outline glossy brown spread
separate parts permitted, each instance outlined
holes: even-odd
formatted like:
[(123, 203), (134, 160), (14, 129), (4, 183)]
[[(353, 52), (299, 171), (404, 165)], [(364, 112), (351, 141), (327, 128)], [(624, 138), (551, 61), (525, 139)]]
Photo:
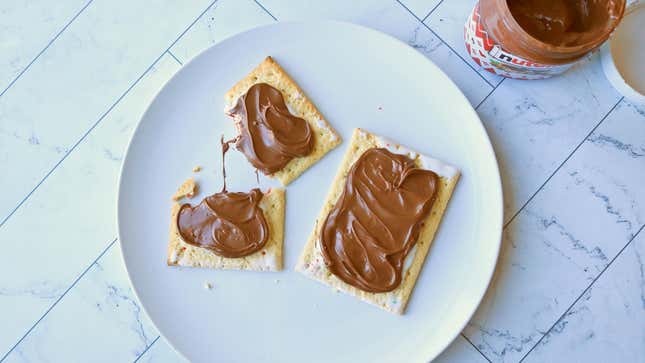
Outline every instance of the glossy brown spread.
[(416, 168), (413, 160), (404, 155), (394, 154), (382, 148), (367, 150), (354, 164), (348, 173), (343, 192), (325, 220), (321, 232), (321, 247), (325, 263), (331, 272), (346, 283), (368, 292), (388, 292), (399, 286), (406, 257), (416, 242), (423, 222), (433, 205), (439, 185), (439, 177), (432, 171)]
[(498, 58), (511, 62), (513, 57), (503, 57), (501, 53), (507, 54), (544, 65), (556, 65), (573, 63), (601, 45), (609, 36), (622, 17), (625, 9), (625, 0), (480, 0), (478, 6), (484, 31), (493, 42), (500, 46), (503, 51), (495, 50)]
[(263, 248), (269, 238), (269, 229), (262, 210), (258, 205), (264, 194), (258, 189), (253, 189), (249, 193), (233, 192), (224, 191), (207, 197), (199, 204), (193, 207), (189, 204), (182, 205), (177, 216), (176, 223), (181, 239), (187, 244), (211, 250), (218, 255), (225, 257), (232, 258), (247, 256)]
[(313, 150), (314, 136), (310, 126), (304, 119), (297, 117), (290, 113), (279, 90), (265, 83), (259, 83), (254, 85), (243, 95), (239, 98), (237, 104), (231, 111), (231, 115), (236, 119), (240, 133), (236, 146), (247, 158), (255, 168), (266, 174), (271, 174), (282, 169), (291, 159), (308, 155)]
[(510, 11), (513, 17), (526, 32), (540, 41), (558, 46), (571, 46), (584, 43), (602, 35), (610, 25), (612, 16), (618, 16), (618, 10), (614, 1), (608, 0), (507, 0)]

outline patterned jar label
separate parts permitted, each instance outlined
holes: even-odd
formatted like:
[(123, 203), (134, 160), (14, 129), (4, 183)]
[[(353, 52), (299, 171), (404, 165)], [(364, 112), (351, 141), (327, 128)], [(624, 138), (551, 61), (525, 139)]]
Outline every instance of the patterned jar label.
[(537, 63), (520, 57), (505, 50), (488, 35), (483, 26), (479, 12), (479, 3), (477, 3), (473, 9), (465, 25), (464, 34), (466, 49), (475, 62), (491, 73), (506, 77), (520, 79), (542, 79), (557, 75), (562, 73), (571, 67), (575, 62), (565, 64), (553, 65)]

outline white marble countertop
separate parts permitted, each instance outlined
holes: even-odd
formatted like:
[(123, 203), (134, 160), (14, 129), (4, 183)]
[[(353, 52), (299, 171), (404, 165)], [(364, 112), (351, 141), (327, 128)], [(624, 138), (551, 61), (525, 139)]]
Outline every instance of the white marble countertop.
[(0, 2), (0, 168), (0, 190), (0, 362), (177, 362), (182, 360), (158, 334), (132, 294), (120, 257), (115, 228), (115, 187), (124, 148), (137, 121), (156, 91), (183, 63), (211, 44), (245, 29), (280, 20), (327, 18), (346, 20), (378, 29), (401, 39), (436, 63), (459, 85), (478, 112), (494, 144), (503, 174), (506, 221), (502, 251), (494, 280), (478, 312), (461, 335), (438, 360), (442, 362), (609, 362), (642, 362), (645, 358), (645, 223), (645, 111), (622, 98), (605, 79), (597, 55), (560, 77), (542, 81), (518, 81), (498, 78), (477, 67), (466, 55), (462, 39), (464, 20), (476, 0), (366, 0), (356, 1), (218, 0), (149, 0), (7, 0)]

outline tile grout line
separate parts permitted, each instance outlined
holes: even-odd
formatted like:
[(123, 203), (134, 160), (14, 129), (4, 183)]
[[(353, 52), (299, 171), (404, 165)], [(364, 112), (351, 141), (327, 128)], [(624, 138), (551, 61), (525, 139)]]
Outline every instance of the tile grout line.
[(478, 110), (481, 105), (485, 102), (504, 81), (507, 78), (503, 78), (484, 98), (485, 99), (482, 99), (475, 108), (475, 110)]
[(542, 341), (575, 305), (591, 288), (595, 283), (624, 251), (640, 233), (645, 227), (644, 223), (638, 230), (613, 258), (582, 292), (542, 336), (531, 348), (520, 360), (519, 363), (523, 362), (528, 356)]
[[(438, 4), (433, 7), (427, 15), (421, 20), (424, 25), (436, 36), (451, 49), (454, 53), (458, 55), (461, 60), (465, 62), (469, 65), (472, 65), (463, 58), (446, 42), (433, 30), (425, 23), (426, 21), (442, 4), (444, 0), (440, 0)], [(478, 70), (473, 67), (470, 68), (476, 71), (489, 85), (493, 86), (493, 84), (484, 77)], [(506, 77), (499, 76), (500, 79), (497, 81), (495, 87), (499, 86), (503, 81)], [(483, 70), (486, 72), (488, 71)]]
[[(88, 135), (100, 122), (150, 70), (162, 57), (165, 52), (181, 65), (183, 64), (170, 50), (177, 42), (203, 15), (218, 0), (214, 0), (200, 15), (167, 49), (164, 53), (155, 60), (146, 70), (116, 101), (64, 156), (36, 186), (0, 224), (0, 228), (62, 162)], [(115, 238), (70, 286), (36, 322), (25, 334), (0, 360), (1, 363), (27, 336), (77, 283), (89, 270), (115, 243)], [(398, 0), (396, 1), (407, 10), (474, 71), (488, 84), (494, 89), (474, 108), (478, 109), (506, 78), (503, 79), (494, 86), (482, 76), (449, 45), (424, 22), (441, 4), (444, 0), (441, 0), (422, 20), (414, 14), (403, 4)], [(582, 293), (529, 351), (524, 356), (520, 361), (524, 360), (540, 343), (553, 328), (580, 299), (617, 258), (629, 245), (643, 229), (644, 224), (637, 232)], [(512, 221), (570, 158), (577, 150), (614, 110), (623, 99), (621, 98), (562, 163), (505, 225), (504, 228)], [(47, 45), (14, 79), (0, 94), (1, 97), (29, 68), (94, 0), (90, 0), (56, 35)], [(159, 334), (133, 362), (137, 362), (159, 339)], [(462, 332), (461, 336), (488, 361), (490, 361)], [(277, 19), (257, 0), (253, 1), (277, 22)]]
[(257, 0), (252, 0), (261, 8), (270, 16), (276, 21), (278, 21), (278, 19), (270, 12)]
[(0, 358), (0, 362), (3, 362), (8, 356), (35, 328), (48, 314), (66, 295), (81, 279), (97, 262), (116, 242), (118, 240), (115, 238), (96, 258), (72, 283), (56, 300), (44, 313), (26, 332), (11, 348), (10, 350), (6, 352), (2, 358)]
[(484, 359), (490, 363), (492, 363), (492, 362), (478, 347), (474, 345), (470, 339), (469, 339), (463, 332), (459, 334), (475, 349), (475, 350), (481, 354)]
[(98, 125), (111, 111), (145, 75), (154, 65), (156, 61), (144, 71), (135, 81), (99, 118), (75, 143), (65, 154), (45, 175), (36, 185), (14, 208), (0, 223), (1, 228), (29, 198), (57, 168), (76, 148)]
[(428, 17), (441, 5), (444, 0), (440, 0), (428, 13), (428, 14), (420, 21), (425, 22)]
[[(0, 361), (1, 362), (14, 350), (16, 346), (20, 344), (26, 337), (53, 308), (62, 298), (67, 292), (71, 290), (75, 285), (96, 262), (113, 246), (116, 241), (116, 238), (74, 282), (64, 293), (45, 313), (10, 350)], [(440, 37), (426, 25), (422, 23), (426, 18), (430, 16), (434, 10), (436, 10), (443, 1), (444, 0), (440, 0), (440, 2), (434, 6), (426, 16), (422, 20), (413, 14), (412, 15), (434, 34), (442, 42), (472, 69), (472, 67), (460, 56)], [(115, 103), (105, 114), (109, 113), (111, 110), (156, 63), (162, 57), (160, 56), (135, 82)], [(171, 51), (172, 46), (177, 42), (196, 21), (195, 21), (174, 41), (165, 52), (172, 57), (175, 61), (181, 65), (184, 65)], [(137, 363), (160, 338), (159, 334), (139, 355), (134, 361), (133, 363)], [(483, 77), (481, 78), (493, 88), (489, 94), (477, 105), (476, 109), (493, 93), (503, 80), (494, 86)], [(275, 20), (279, 20), (264, 6), (257, 0), (253, 1), (264, 11)], [(461, 336), (489, 362), (490, 360), (462, 333)], [(89, 133), (96, 125), (96, 123), (79, 141), (54, 168), (55, 169), (64, 159)], [(24, 202), (24, 199), (14, 210), (13, 212), (0, 223), (0, 228), (6, 221)], [(29, 193), (25, 199), (26, 200), (53, 170), (53, 168), (44, 179)], [(197, 18), (199, 19), (217, 0), (216, 0), (208, 6), (208, 8)], [(406, 6), (399, 2), (408, 12), (411, 12)], [(90, 0), (91, 3), (94, 0)]]
[[(433, 33), (436, 36), (443, 42), (455, 53), (459, 56), (459, 54), (453, 49), (434, 31), (425, 23), (426, 21), (443, 2), (445, 0), (440, 0), (440, 2), (422, 19), (422, 23), (428, 27)], [(492, 86), (492, 83), (491, 83), (478, 71), (473, 67), (470, 67), (474, 70), (488, 83)], [(497, 80), (495, 87), (499, 86), (503, 81), (507, 77), (503, 77), (499, 76), (501, 78), (498, 82)], [(472, 65), (470, 63), (465, 60), (460, 55), (460, 59), (470, 65)], [(488, 71), (483, 70), (487, 73)]]
[(183, 36), (216, 2), (218, 0), (213, 0), (200, 14), (170, 45), (167, 49), (162, 52), (152, 63), (125, 91), (99, 118), (64, 155), (46, 174), (36, 185), (18, 204), (0, 223), (0, 229), (11, 217), (29, 198), (58, 167), (76, 148), (100, 123), (111, 111), (138, 83), (154, 66)]
[[(571, 157), (579, 148), (616, 108), (625, 97), (621, 97), (616, 103), (603, 117), (599, 122), (556, 169), (538, 189), (509, 220), (504, 226), (505, 229), (511, 222), (526, 206)], [(639, 230), (619, 252), (573, 303), (565, 311), (529, 351), (523, 357), (520, 361), (521, 362), (533, 351), (553, 328), (592, 286), (595, 282), (607, 269), (643, 229), (644, 224)], [(425, 20), (434, 12), (443, 1), (441, 0), (423, 19), (419, 19), (411, 10), (398, 0), (395, 0), (416, 18), (442, 42), (473, 70), (479, 74), (470, 64), (466, 61), (432, 29), (425, 24)], [(494, 86), (480, 75), (481, 78), (493, 88), (479, 104), (475, 108), (476, 111), (494, 92), (507, 78), (503, 78)], [(491, 362), (489, 358), (474, 345), (467, 336), (461, 333), (462, 337), (489, 362)]]
[[(446, 42), (432, 29), (429, 26), (422, 22), (422, 23), (427, 29), (431, 31), (434, 36), (435, 36), (444, 44), (471, 69), (483, 80), (489, 85), (492, 87), (496, 87), (489, 81), (479, 72), (465, 59)], [(502, 82), (500, 80), (500, 82), (498, 84)]]
[(426, 28), (436, 37), (458, 57), (470, 68), (483, 80), (492, 87), (495, 86), (489, 81), (481, 74), (468, 62), (457, 52), (446, 42), (433, 30), (427, 25), (417, 16), (406, 6), (399, 0), (394, 0), (406, 10)]
[(40, 57), (59, 37), (70, 25), (74, 22), (94, 0), (89, 0), (67, 23), (46, 45), (19, 73), (0, 94), (1, 98), (18, 80), (31, 66), (31, 65), (37, 61)]
[(582, 140), (571, 152), (565, 159), (530, 197), (513, 215), (508, 221), (504, 224), (503, 229), (505, 229), (534, 198), (544, 187), (552, 178), (577, 151), (605, 120), (617, 107), (624, 99), (623, 95), (592, 129)]
[[(213, 0), (199, 15), (170, 45), (134, 82), (98, 120), (77, 142), (43, 179), (37, 185), (23, 200), (0, 224), (1, 227), (43, 182), (62, 162), (87, 136), (98, 124), (118, 103), (154, 66), (166, 53), (170, 53), (170, 50), (197, 21), (215, 4), (217, 0)], [(29, 334), (61, 300), (80, 280), (89, 270), (116, 242), (118, 238), (115, 238), (99, 255), (63, 293), (27, 331), (0, 360), (0, 363), (4, 361), (7, 357)], [(159, 337), (157, 337), (144, 351), (145, 353)]]
[(145, 349), (141, 352), (133, 362), (134, 363), (138, 362), (153, 345), (160, 339), (160, 335), (158, 335)]
[(183, 62), (182, 62), (172, 53), (170, 49), (165, 52), (172, 57), (178, 64), (183, 66)]

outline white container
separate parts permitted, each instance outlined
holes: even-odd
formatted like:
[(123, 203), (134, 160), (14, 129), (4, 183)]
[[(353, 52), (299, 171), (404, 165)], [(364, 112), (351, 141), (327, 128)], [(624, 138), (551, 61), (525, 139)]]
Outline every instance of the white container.
[(601, 49), (601, 56), (602, 66), (606, 76), (615, 89), (631, 101), (645, 106), (645, 3), (639, 1), (629, 6), (620, 24), (609, 39)]

